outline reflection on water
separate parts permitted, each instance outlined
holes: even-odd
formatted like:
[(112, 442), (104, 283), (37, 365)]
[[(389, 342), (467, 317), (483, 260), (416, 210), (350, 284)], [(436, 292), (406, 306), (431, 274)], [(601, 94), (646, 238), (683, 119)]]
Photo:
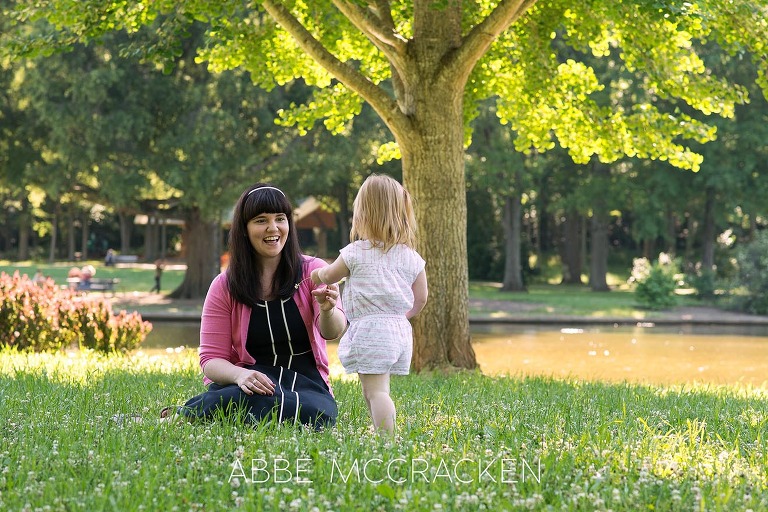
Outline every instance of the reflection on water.
[(142, 349), (152, 349), (184, 346), (194, 348), (199, 346), (200, 322), (164, 322), (153, 322), (151, 331), (142, 345)]
[[(501, 325), (473, 325), (473, 345), (481, 368), (485, 374), (542, 375), (560, 378), (669, 384), (678, 383), (749, 384), (768, 388), (768, 326), (713, 327), (705, 326), (659, 327), (655, 326), (615, 327)], [(156, 322), (142, 348), (146, 349), (185, 346), (195, 349), (199, 342), (199, 323)], [(336, 344), (329, 344), (329, 358), (336, 361)]]
[(743, 384), (768, 387), (768, 327), (739, 328), (702, 326), (664, 327), (611, 327), (503, 326), (504, 333), (496, 326), (473, 335), (478, 362), (485, 373), (501, 373), (549, 376), (590, 380), (623, 381), (662, 384), (684, 383)]

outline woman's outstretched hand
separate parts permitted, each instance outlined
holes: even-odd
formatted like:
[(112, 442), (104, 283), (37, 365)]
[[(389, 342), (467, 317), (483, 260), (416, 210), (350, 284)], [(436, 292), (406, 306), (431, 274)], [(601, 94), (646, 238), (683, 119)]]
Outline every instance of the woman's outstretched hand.
[(330, 311), (335, 307), (339, 296), (339, 288), (337, 284), (331, 284), (329, 285), (321, 286), (315, 289), (311, 292), (319, 304), (322, 311)]

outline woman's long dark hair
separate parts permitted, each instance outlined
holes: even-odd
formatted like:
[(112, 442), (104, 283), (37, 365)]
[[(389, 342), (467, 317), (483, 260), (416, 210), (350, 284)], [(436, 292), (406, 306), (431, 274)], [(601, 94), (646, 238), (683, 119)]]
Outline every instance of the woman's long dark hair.
[(295, 291), (295, 285), (301, 281), (303, 260), (293, 219), (293, 209), (291, 204), (281, 191), (277, 190), (267, 183), (257, 183), (244, 191), (236, 204), (228, 240), (229, 252), (229, 264), (227, 272), (227, 281), (230, 292), (235, 300), (254, 308), (258, 301), (264, 299), (260, 278), (261, 269), (256, 252), (251, 244), (247, 230), (247, 225), (250, 220), (263, 213), (275, 214), (284, 213), (288, 220), (289, 232), (272, 286), (279, 297), (284, 299), (290, 297)]

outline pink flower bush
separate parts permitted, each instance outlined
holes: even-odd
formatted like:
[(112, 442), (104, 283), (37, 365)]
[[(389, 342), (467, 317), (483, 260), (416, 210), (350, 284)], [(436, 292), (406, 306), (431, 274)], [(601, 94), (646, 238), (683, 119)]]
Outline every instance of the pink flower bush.
[(59, 289), (51, 278), (40, 284), (17, 272), (12, 276), (0, 272), (0, 347), (8, 346), (21, 350), (43, 351), (60, 349), (75, 346), (105, 352), (128, 351), (140, 346), (152, 328), (151, 324), (142, 320), (140, 314), (121, 311), (115, 314), (108, 303), (102, 297), (84, 296), (68, 289)]

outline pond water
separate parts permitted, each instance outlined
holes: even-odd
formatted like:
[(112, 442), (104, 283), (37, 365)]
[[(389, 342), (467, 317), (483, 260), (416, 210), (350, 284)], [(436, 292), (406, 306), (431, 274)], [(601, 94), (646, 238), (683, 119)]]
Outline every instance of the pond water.
[[(480, 366), (485, 374), (540, 375), (559, 378), (657, 384), (709, 383), (714, 384), (737, 384), (768, 388), (768, 326), (701, 326), (687, 325), (676, 327), (646, 325), (628, 326), (578, 326), (495, 324), (472, 326), (473, 346)], [(142, 348), (146, 350), (171, 348), (181, 346), (197, 348), (200, 324), (187, 322), (154, 322), (153, 329)], [(336, 344), (329, 344), (329, 358), (336, 362)]]
[(604, 326), (594, 327), (522, 326), (518, 325), (477, 329), (473, 334), (473, 344), (478, 362), (485, 373), (502, 373), (549, 376), (618, 382), (623, 381), (658, 384), (708, 383), (715, 384), (738, 384), (768, 387), (768, 326), (731, 327), (693, 326), (672, 327), (644, 326)]

